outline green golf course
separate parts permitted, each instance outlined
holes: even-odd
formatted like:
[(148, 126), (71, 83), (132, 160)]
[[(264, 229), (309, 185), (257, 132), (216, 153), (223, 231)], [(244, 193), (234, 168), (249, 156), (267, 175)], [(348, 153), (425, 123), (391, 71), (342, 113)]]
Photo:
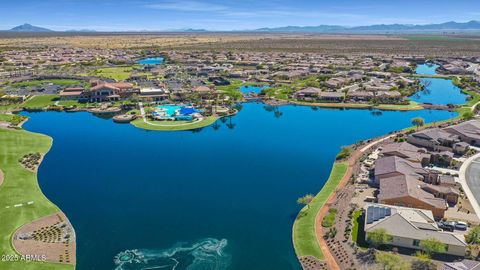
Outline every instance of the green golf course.
[[(24, 130), (13, 130), (0, 128), (0, 168), (4, 174), (4, 180), (0, 187), (0, 215), (2, 219), (0, 223), (0, 253), (3, 257), (0, 261), (0, 269), (17, 270), (41, 270), (74, 269), (74, 265), (42, 262), (35, 262), (23, 260), (14, 261), (9, 255), (18, 256), (12, 245), (11, 240), (14, 233), (21, 226), (43, 217), (59, 212), (61, 210), (46, 198), (38, 185), (36, 173), (26, 169), (20, 164), (19, 160), (25, 155), (31, 153), (40, 153), (44, 154), (48, 152), (52, 144), (52, 139), (44, 135), (28, 132)], [(34, 202), (28, 205), (27, 202)]]

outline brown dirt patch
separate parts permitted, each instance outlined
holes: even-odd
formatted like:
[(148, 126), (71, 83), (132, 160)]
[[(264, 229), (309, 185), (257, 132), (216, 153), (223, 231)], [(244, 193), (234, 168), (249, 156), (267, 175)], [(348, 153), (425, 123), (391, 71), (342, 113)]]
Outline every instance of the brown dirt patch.
[(62, 212), (49, 216), (45, 217), (24, 225), (16, 231), (12, 239), (12, 243), (17, 252), (23, 255), (35, 255), (50, 262), (70, 264), (76, 264), (76, 240), (74, 229), (66, 217)]

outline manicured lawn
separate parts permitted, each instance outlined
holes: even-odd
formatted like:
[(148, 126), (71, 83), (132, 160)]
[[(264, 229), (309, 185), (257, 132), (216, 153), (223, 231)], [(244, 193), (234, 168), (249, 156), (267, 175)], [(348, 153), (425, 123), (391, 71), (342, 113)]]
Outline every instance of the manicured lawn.
[(175, 121), (152, 121), (146, 120), (153, 124), (153, 125), (144, 122), (142, 118), (139, 118), (131, 122), (135, 127), (148, 130), (163, 131), (174, 131), (191, 130), (205, 127), (213, 124), (219, 118), (211, 116), (199, 122)]
[(319, 193), (314, 198), (307, 208), (307, 205), (301, 210), (294, 223), (293, 230), (293, 238), (294, 246), (297, 256), (306, 256), (310, 255), (323, 260), (323, 254), (317, 241), (315, 230), (315, 222), (317, 214), (329, 197), (335, 190), (348, 169), (348, 162), (335, 162), (329, 178)]
[[(135, 66), (125, 66), (121, 67), (115, 67), (101, 68), (97, 69), (89, 74), (92, 75), (97, 76), (114, 79), (114, 80), (119, 81), (123, 81), (127, 79), (131, 76), (133, 71), (135, 68)], [(144, 74), (148, 75), (147, 73)]]
[(267, 85), (264, 83), (244, 82), (240, 80), (230, 80), (230, 85), (222, 86), (216, 86), (217, 90), (221, 91), (228, 95), (237, 100), (242, 98), (243, 94), (240, 90), (240, 87), (243, 86), (264, 85)]
[(359, 224), (359, 220), (358, 220), (362, 212), (360, 211), (362, 210), (356, 210), (353, 215), (353, 218), (352, 237), (353, 242), (357, 242), (358, 234)]
[(27, 108), (42, 108), (46, 107), (50, 105), (54, 105), (55, 101), (57, 101), (59, 97), (59, 95), (51, 94), (53, 95), (45, 95), (35, 96), (29, 99), (20, 106), (20, 107)]
[(417, 103), (418, 102), (413, 101), (409, 101), (409, 104), (407, 105), (386, 104), (381, 104), (377, 106), (373, 107), (382, 110), (395, 110), (402, 111), (417, 110), (421, 110), (424, 108)]
[[(11, 238), (14, 232), (23, 225), (39, 218), (59, 212), (59, 208), (49, 201), (40, 190), (37, 180), (36, 173), (24, 169), (18, 161), (21, 158), (26, 154), (35, 152), (46, 153), (51, 148), (52, 140), (50, 137), (21, 130), (12, 130), (0, 129), (0, 169), (4, 172), (5, 178), (3, 183), (0, 187), (0, 254), (5, 255), (15, 255), (16, 253), (11, 244)], [(74, 269), (75, 266), (52, 263), (24, 262), (25, 261), (13, 262), (6, 262), (0, 261), (0, 269), (19, 270), (41, 270)], [(16, 204), (26, 203), (33, 200), (34, 204), (17, 207), (12, 206)], [(10, 209), (5, 207), (10, 205)]]
[(351, 236), (352, 236), (352, 241), (356, 243), (360, 247), (368, 247), (368, 246), (365, 240), (364, 222), (364, 218), (361, 210), (356, 210), (353, 215), (352, 220), (353, 220), (353, 224)]
[(56, 85), (72, 86), (81, 84), (82, 82), (78, 80), (66, 79), (55, 79), (51, 80), (39, 80), (25, 81), (11, 84), (14, 86), (20, 87), (37, 86), (38, 86), (49, 83), (52, 83)]
[(60, 100), (58, 103), (59, 106), (70, 107), (70, 106), (74, 106), (82, 108), (84, 107), (91, 106), (95, 105), (95, 103), (78, 102), (77, 100)]
[(467, 106), (472, 106), (479, 102), (480, 102), (480, 94), (476, 92), (472, 91), (465, 90), (461, 90), (472, 97), (467, 103)]

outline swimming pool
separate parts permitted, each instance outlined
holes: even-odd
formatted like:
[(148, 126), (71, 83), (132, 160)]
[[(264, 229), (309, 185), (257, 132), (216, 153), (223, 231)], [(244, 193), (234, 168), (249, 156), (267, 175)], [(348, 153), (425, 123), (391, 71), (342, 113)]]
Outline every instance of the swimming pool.
[(162, 57), (153, 57), (149, 58), (146, 58), (138, 60), (137, 63), (141, 65), (159, 65), (163, 63), (164, 62), (164, 58)]
[(156, 108), (164, 112), (170, 117), (174, 117), (176, 112), (182, 108), (182, 106), (174, 105), (160, 105), (156, 107)]
[(156, 107), (158, 109), (152, 114), (158, 119), (168, 119), (175, 118), (175, 120), (184, 121), (191, 121), (195, 118), (193, 114), (203, 112), (200, 110), (198, 110), (192, 107), (187, 106), (169, 105), (160, 105)]

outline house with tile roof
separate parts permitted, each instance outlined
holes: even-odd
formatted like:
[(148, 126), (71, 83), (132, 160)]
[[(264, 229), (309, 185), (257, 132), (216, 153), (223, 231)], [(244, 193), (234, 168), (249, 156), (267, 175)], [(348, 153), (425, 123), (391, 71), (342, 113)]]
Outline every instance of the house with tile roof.
[(444, 217), (445, 212), (448, 208), (446, 201), (441, 197), (435, 197), (435, 193), (431, 193), (423, 188), (426, 185), (411, 175), (399, 175), (382, 179), (380, 183), (378, 202), (384, 204), (408, 207), (430, 210), (435, 218), (440, 219)]
[(387, 234), (391, 236), (391, 240), (390, 245), (414, 249), (421, 249), (421, 241), (429, 239), (435, 239), (441, 242), (445, 245), (447, 254), (458, 256), (464, 256), (466, 252), (467, 244), (462, 234), (457, 234), (443, 231), (437, 226), (432, 212), (428, 210), (395, 206), (380, 204), (367, 204), (364, 206), (365, 214), (365, 222), (364, 227), (366, 235), (378, 229), (384, 229)]

